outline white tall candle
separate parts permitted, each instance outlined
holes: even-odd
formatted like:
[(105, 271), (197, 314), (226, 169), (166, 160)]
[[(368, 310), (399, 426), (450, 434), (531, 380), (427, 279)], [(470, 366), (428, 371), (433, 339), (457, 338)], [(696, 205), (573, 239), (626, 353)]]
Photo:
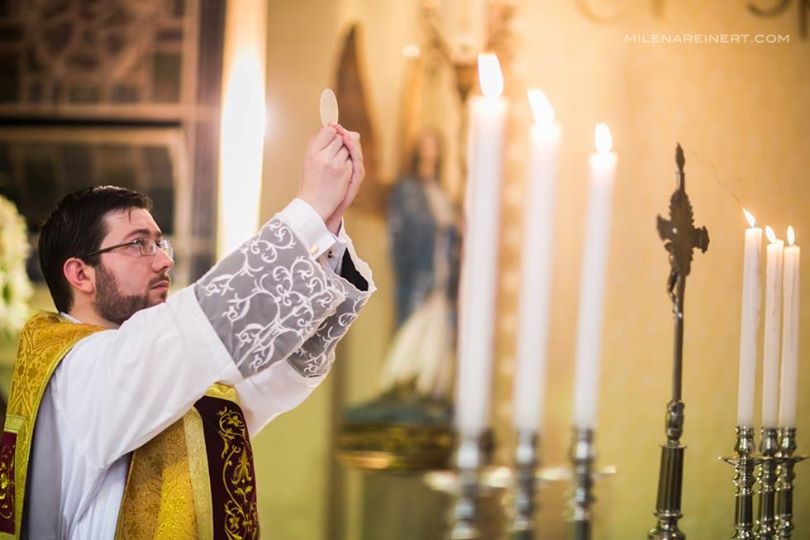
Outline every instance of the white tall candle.
[(796, 427), (796, 409), (798, 369), (799, 337), (800, 247), (794, 244), (795, 234), (793, 228), (788, 227), (788, 246), (784, 249), (783, 312), (782, 357), (780, 389), (779, 425), (783, 427)]
[(545, 95), (540, 90), (529, 90), (529, 98), (536, 124), (530, 129), (531, 149), (531, 161), (527, 183), (527, 196), (525, 200), (520, 315), (517, 349), (517, 365), (514, 378), (514, 424), (517, 430), (540, 431), (545, 390), (545, 369), (547, 353), (552, 255), (554, 191), (560, 129), (554, 118), (554, 111)]
[(612, 194), (617, 160), (615, 153), (611, 152), (612, 142), (609, 128), (604, 124), (597, 124), (595, 131), (595, 141), (598, 152), (590, 156), (590, 190), (586, 223), (584, 250), (582, 262), (580, 294), (578, 317), (577, 350), (575, 373), (575, 393), (574, 424), (579, 429), (591, 428), (595, 426), (603, 313), (603, 296), (608, 246)]
[(462, 436), (478, 436), (486, 427), (488, 420), (495, 305), (495, 291), (498, 250), (502, 153), (506, 104), (500, 96), (503, 89), (503, 80), (497, 58), (494, 54), (479, 56), (479, 76), (483, 96), (471, 98), (470, 107), (470, 129), (468, 143), (468, 174), (466, 208), (466, 225), (461, 279), (456, 406), (455, 419), (457, 428)]
[(740, 341), (739, 375), (738, 382), (738, 406), (737, 425), (753, 427), (754, 423), (754, 397), (758, 339), (760, 300), (760, 265), (762, 238), (762, 229), (755, 226), (755, 219), (747, 210), (742, 209), (750, 226), (745, 232)]
[(781, 340), (781, 325), (782, 261), (784, 245), (783, 241), (777, 239), (772, 227), (766, 226), (766, 235), (769, 241), (766, 251), (766, 280), (764, 337), (763, 350), (762, 423), (763, 427), (777, 427), (780, 344)]

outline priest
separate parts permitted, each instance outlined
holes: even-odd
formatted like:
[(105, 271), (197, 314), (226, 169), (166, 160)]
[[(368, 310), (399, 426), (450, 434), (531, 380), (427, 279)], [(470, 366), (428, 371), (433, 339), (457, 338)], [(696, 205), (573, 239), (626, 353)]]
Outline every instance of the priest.
[(0, 538), (257, 538), (259, 533), (255, 473), (250, 441), (273, 417), (300, 404), (329, 372), (336, 345), (375, 289), (368, 266), (358, 258), (343, 227), (343, 213), (354, 199), (365, 175), (359, 136), (334, 123), (321, 129), (307, 146), (298, 196), (239, 247), (189, 287), (168, 296), (174, 251), (150, 213), (151, 201), (142, 193), (111, 186), (93, 187), (66, 196), (43, 224), (39, 241), (40, 264), (58, 313), (37, 313), (23, 329), (12, 378), (7, 417), (0, 450)]

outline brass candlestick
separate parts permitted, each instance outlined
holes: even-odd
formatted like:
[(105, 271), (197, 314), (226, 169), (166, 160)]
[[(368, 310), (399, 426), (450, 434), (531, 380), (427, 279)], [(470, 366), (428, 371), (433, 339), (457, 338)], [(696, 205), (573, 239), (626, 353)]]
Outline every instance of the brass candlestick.
[(755, 479), (754, 472), (758, 459), (754, 454), (755, 450), (754, 437), (754, 428), (749, 426), (736, 426), (737, 441), (735, 447), (735, 456), (728, 458), (722, 458), (728, 463), (734, 466), (735, 504), (735, 523), (732, 539), (754, 539), (753, 487)]
[(470, 540), (482, 538), (479, 526), (482, 522), (486, 531), (490, 525), (480, 511), (481, 500), (507, 487), (510, 479), (505, 477), (501, 467), (490, 466), (493, 444), (492, 434), (489, 430), (477, 435), (463, 434), (459, 436), (454, 461), (454, 468), (449, 470), (434, 470), (425, 474), (424, 481), (431, 489), (451, 495), (455, 500), (450, 517), (449, 540)]
[(673, 305), (674, 329), (673, 379), (672, 398), (668, 404), (665, 425), (667, 441), (662, 447), (657, 500), (655, 515), (658, 519), (657, 525), (648, 534), (648, 539), (665, 540), (685, 539), (685, 534), (678, 529), (678, 520), (682, 517), (681, 504), (684, 453), (685, 447), (680, 444), (684, 421), (684, 404), (681, 400), (682, 378), (682, 363), (684, 324), (683, 310), (686, 279), (690, 272), (694, 249), (707, 250), (709, 242), (708, 230), (704, 227), (698, 229), (694, 226), (692, 206), (685, 189), (684, 154), (679, 143), (676, 148), (676, 189), (669, 200), (670, 219), (666, 220), (659, 216), (657, 222), (658, 233), (668, 251), (671, 270), (667, 283), (667, 290)]
[(780, 430), (779, 458), (780, 464), (776, 489), (777, 537), (781, 540), (787, 540), (791, 538), (794, 527), (793, 520), (793, 494), (795, 474), (794, 469), (795, 464), (804, 460), (807, 456), (795, 456), (796, 444), (796, 427), (785, 427)]
[(575, 428), (570, 455), (574, 474), (574, 490), (572, 500), (571, 516), (572, 536), (573, 540), (591, 540), (591, 506), (594, 500), (592, 492), (594, 478), (593, 473), (593, 464), (595, 460), (594, 441), (594, 431), (589, 428)]
[(483, 456), (480, 437), (463, 436), (461, 440), (456, 455), (456, 463), (458, 478), (458, 492), (452, 515), (452, 525), (450, 535), (450, 540), (470, 540), (479, 538), (476, 521), (477, 505), (479, 497), (480, 473), (483, 463)]
[(514, 478), (513, 482), (514, 490), (514, 514), (512, 519), (511, 530), (513, 540), (528, 540), (534, 537), (535, 523), (535, 516), (537, 509), (536, 500), (538, 456), (538, 434), (534, 431), (520, 430), (517, 434), (517, 441), (515, 453)]
[(761, 431), (760, 454), (758, 481), (759, 506), (756, 533), (758, 539), (765, 540), (774, 540), (776, 535), (775, 518), (775, 500), (778, 460), (778, 442), (777, 437), (778, 429), (773, 427), (763, 427)]

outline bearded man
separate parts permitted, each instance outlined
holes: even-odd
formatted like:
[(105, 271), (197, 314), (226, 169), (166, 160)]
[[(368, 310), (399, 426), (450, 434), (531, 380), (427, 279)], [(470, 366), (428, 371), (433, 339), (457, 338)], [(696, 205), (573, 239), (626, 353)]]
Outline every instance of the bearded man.
[(0, 537), (49, 538), (257, 538), (259, 530), (251, 440), (273, 417), (294, 407), (307, 397), (329, 371), (336, 345), (374, 290), (369, 269), (357, 256), (342, 226), (342, 215), (356, 195), (365, 174), (359, 137), (336, 124), (321, 129), (307, 147), (298, 197), (193, 285), (168, 296), (174, 252), (150, 213), (151, 201), (141, 193), (110, 186), (89, 188), (65, 197), (42, 226), (39, 242), (40, 263), (58, 313), (37, 313), (23, 329), (12, 379), (7, 418), (0, 451)]

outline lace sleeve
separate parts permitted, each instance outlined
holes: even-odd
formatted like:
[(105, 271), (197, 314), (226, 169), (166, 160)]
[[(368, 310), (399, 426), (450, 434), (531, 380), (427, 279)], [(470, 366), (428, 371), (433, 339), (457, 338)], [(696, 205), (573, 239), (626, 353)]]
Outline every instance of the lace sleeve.
[(247, 377), (279, 361), (286, 359), (313, 335), (327, 318), (333, 315), (346, 298), (346, 289), (312, 258), (305, 245), (281, 218), (275, 217), (262, 227), (257, 235), (247, 241), (217, 264), (195, 284), (195, 292), (201, 308), (242, 374)]
[(324, 320), (312, 337), (308, 340), (289, 357), (288, 361), (295, 370), (304, 377), (319, 377), (327, 374), (335, 357), (335, 348), (370, 297), (376, 290), (369, 267), (358, 257), (350, 240), (346, 236), (347, 248), (342, 262), (343, 269), (341, 278), (336, 275), (329, 276), (335, 286), (340, 288), (345, 299), (337, 308), (334, 314)]

